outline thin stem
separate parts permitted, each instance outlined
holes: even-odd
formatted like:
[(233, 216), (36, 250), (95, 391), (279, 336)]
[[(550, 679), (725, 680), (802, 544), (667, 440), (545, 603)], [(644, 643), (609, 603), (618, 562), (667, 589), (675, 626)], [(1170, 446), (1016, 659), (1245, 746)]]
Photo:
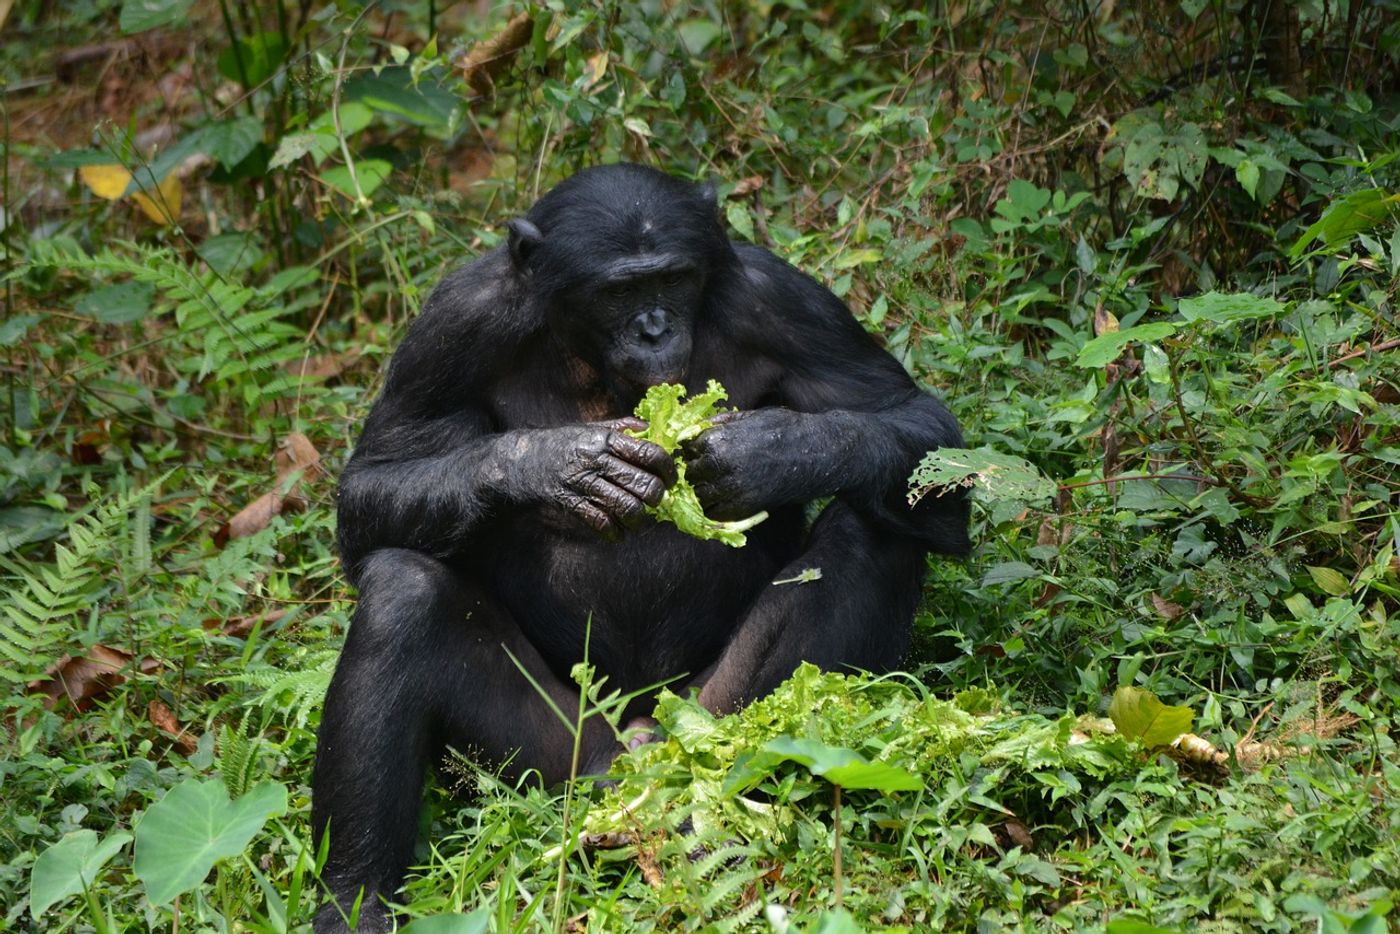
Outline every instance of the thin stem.
[(842, 786), (834, 784), (834, 805), (835, 809), (834, 830), (833, 874), (834, 882), (834, 902), (836, 910), (841, 910), (843, 902), (842, 849), (841, 817), (842, 805)]

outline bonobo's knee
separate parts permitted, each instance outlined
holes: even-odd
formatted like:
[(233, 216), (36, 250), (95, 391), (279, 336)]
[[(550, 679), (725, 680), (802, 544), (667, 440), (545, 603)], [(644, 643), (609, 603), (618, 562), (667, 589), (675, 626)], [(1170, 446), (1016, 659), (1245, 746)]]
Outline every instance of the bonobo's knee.
[(420, 552), (402, 549), (382, 549), (374, 552), (363, 561), (358, 577), (359, 601), (349, 637), (359, 642), (429, 644), (426, 640), (433, 630), (451, 621), (464, 618), (467, 608), (463, 584), (458, 574), (441, 561)]

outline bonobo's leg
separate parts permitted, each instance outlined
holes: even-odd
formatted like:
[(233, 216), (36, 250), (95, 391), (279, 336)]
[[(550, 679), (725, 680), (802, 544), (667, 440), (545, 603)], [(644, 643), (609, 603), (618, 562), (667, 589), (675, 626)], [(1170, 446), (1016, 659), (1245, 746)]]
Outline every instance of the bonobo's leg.
[[(313, 787), (312, 829), (317, 845), (329, 824), (330, 850), (323, 877), (347, 916), (361, 887), (365, 888), (358, 931), (388, 931), (390, 927), (379, 896), (392, 896), (413, 854), (424, 774), (447, 744), (499, 764), (519, 750), (508, 771), (515, 776), (532, 767), (551, 783), (569, 775), (573, 737), (505, 653), (507, 647), (565, 712), (576, 709), (578, 693), (556, 679), (510, 617), (466, 578), (435, 559), (414, 551), (387, 549), (371, 554), (360, 573), (358, 607), (326, 698), (318, 740)], [(610, 729), (598, 717), (585, 724), (584, 749), (593, 756), (616, 745)], [(347, 930), (335, 904), (326, 904), (315, 921), (318, 934)]]
[(839, 500), (828, 505), (812, 528), (807, 549), (773, 579), (792, 579), (808, 568), (820, 568), (821, 578), (812, 582), (769, 585), (757, 598), (716, 664), (696, 682), (702, 685), (699, 700), (709, 711), (727, 713), (770, 692), (804, 660), (832, 672), (855, 668), (882, 671), (896, 667), (907, 649), (912, 619), (918, 603), (926, 562), (926, 549), (915, 541), (881, 531)]

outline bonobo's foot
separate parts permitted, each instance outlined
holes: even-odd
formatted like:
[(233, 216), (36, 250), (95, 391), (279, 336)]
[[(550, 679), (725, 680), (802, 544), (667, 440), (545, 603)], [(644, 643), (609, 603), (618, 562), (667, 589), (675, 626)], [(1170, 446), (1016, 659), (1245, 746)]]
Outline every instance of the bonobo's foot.
[(659, 724), (654, 718), (647, 716), (633, 718), (624, 729), (625, 744), (628, 751), (633, 751), (648, 743), (659, 741), (660, 737), (656, 731)]
[[(655, 719), (642, 715), (629, 721), (623, 731), (623, 741), (610, 744), (590, 757), (585, 757), (579, 771), (579, 776), (605, 776), (609, 771), (614, 760), (624, 752), (635, 750), (645, 744), (656, 741), (660, 738), (656, 731), (658, 724)], [(604, 780), (596, 783), (605, 787), (615, 784), (615, 782)]]
[(345, 905), (344, 917), (333, 902), (327, 902), (318, 912), (313, 923), (314, 934), (345, 934), (352, 931), (356, 934), (387, 934), (395, 928), (389, 913), (377, 896), (367, 895), (362, 902), (356, 924), (352, 929), (345, 918), (350, 915), (349, 906), (353, 904), (353, 899)]

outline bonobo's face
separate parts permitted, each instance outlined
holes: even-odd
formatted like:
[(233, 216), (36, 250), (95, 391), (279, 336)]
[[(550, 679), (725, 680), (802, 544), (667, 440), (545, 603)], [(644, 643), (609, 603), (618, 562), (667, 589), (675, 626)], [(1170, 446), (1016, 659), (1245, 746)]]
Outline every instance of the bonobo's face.
[(604, 379), (622, 400), (638, 399), (650, 385), (685, 381), (691, 355), (694, 312), (700, 301), (702, 282), (700, 272), (680, 263), (658, 263), (650, 267), (639, 261), (634, 268), (615, 269), (612, 275), (599, 281), (584, 301), (587, 305), (575, 320), (594, 320), (593, 334), (602, 339), (597, 349)]
[(541, 198), (526, 216), (509, 222), (508, 251), (522, 289), (538, 301), (555, 336), (596, 370), (617, 402), (628, 408), (653, 384), (686, 380), (696, 321), (716, 283), (723, 283), (736, 258), (720, 223), (714, 190), (708, 185), (694, 185), (639, 166), (600, 166), (576, 174)]
[(549, 322), (564, 343), (597, 369), (605, 384), (620, 403), (630, 408), (653, 384), (685, 381), (690, 360), (695, 313), (702, 297), (703, 273), (681, 258), (655, 255), (623, 257), (603, 265), (598, 276), (558, 302)]

